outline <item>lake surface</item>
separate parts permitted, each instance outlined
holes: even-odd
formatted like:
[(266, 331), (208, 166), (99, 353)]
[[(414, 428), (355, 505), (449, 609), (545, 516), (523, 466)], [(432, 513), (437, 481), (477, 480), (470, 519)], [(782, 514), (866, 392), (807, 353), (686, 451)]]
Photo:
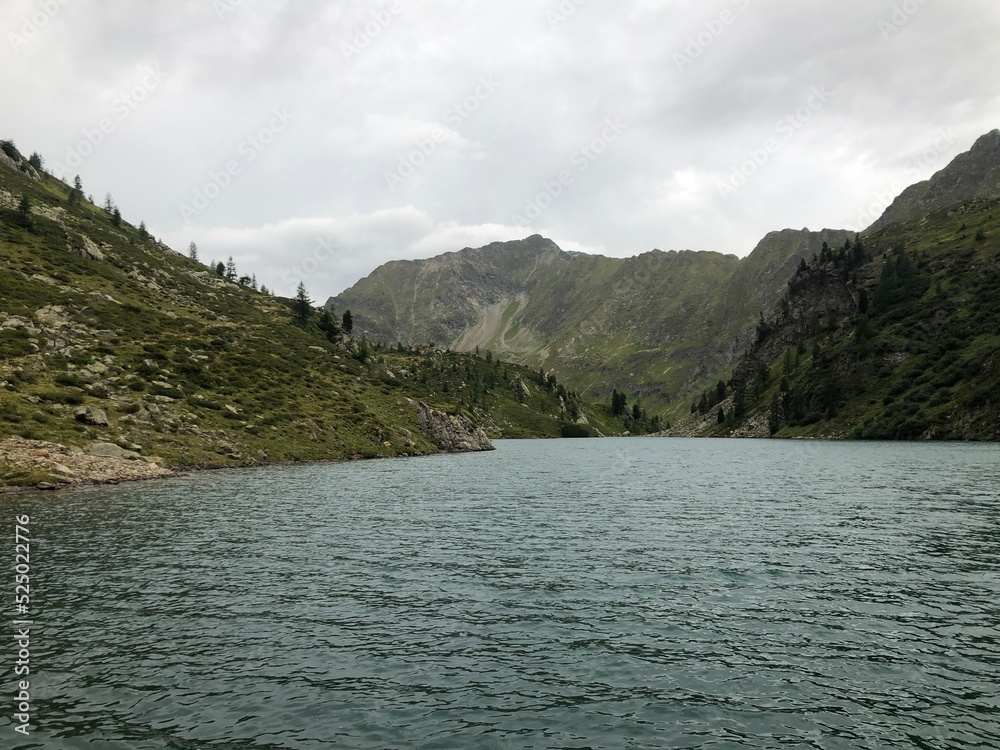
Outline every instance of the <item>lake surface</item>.
[(155, 749), (236, 748), (994, 748), (1000, 746), (1000, 446), (980, 445), (628, 439), (595, 441), (499, 442), (497, 453), (197, 474), (172, 481), (0, 499), (3, 528), (12, 531), (14, 514), (32, 515), (34, 732), (26, 740), (9, 725), (14, 693), (10, 637), (1, 648), (0, 747), (9, 748)]

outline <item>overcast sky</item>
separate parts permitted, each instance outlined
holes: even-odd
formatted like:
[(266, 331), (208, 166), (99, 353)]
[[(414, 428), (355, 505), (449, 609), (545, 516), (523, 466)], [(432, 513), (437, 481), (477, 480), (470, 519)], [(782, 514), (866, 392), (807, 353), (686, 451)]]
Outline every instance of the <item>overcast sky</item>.
[(568, 249), (628, 257), (654, 248), (708, 250), (747, 255), (766, 232), (787, 227), (862, 229), (904, 186), (930, 175), (1000, 122), (1000, 4), (993, 0), (504, 0), (341, 0), (3, 0), (0, 10), (0, 135), (44, 156), (51, 171), (81, 178), (98, 203), (110, 191), (128, 221), (141, 221), (178, 251), (197, 241), (204, 261), (235, 256), (239, 270), (288, 295), (302, 277), (316, 301), (339, 292), (387, 260), (420, 257), (540, 233)]

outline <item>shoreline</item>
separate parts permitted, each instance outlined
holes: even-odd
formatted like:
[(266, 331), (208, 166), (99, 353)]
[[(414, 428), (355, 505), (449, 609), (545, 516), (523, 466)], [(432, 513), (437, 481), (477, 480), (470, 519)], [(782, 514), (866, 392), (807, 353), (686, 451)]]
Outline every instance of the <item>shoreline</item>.
[[(51, 464), (53, 457), (65, 458), (75, 456), (91, 460), (100, 458), (100, 465), (113, 473), (106, 476), (71, 475), (62, 481), (20, 485), (0, 486), (0, 502), (6, 496), (43, 492), (57, 492), (85, 487), (113, 486), (149, 481), (175, 479), (197, 473), (204, 472), (274, 467), (404, 459), (491, 452), (487, 450), (438, 451), (430, 453), (388, 456), (362, 456), (350, 457), (336, 456), (305, 461), (256, 461), (234, 464), (208, 464), (180, 467), (172, 467), (145, 459), (133, 457), (110, 458), (90, 455), (77, 448), (69, 448), (60, 444), (11, 437), (0, 441), (0, 465), (28, 471), (45, 466), (46, 458)], [(10, 455), (12, 446), (20, 448), (20, 457), (12, 461), (4, 461)], [(136, 471), (136, 466), (146, 470)]]

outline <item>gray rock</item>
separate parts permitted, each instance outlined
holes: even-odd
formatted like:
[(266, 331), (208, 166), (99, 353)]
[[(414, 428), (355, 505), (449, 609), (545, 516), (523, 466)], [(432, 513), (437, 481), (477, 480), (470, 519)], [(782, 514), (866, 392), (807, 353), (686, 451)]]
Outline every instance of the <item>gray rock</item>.
[(91, 456), (105, 458), (113, 458), (120, 459), (125, 457), (126, 451), (119, 446), (109, 443), (98, 442), (93, 444), (88, 448), (87, 453)]
[(95, 261), (103, 261), (105, 257), (100, 247), (85, 235), (81, 235), (82, 243), (81, 247), (75, 248), (76, 252), (83, 257)]
[(109, 426), (109, 421), (106, 413), (103, 409), (81, 406), (75, 410), (74, 415), (76, 420), (84, 424), (96, 426)]
[(450, 415), (421, 402), (414, 402), (419, 410), (419, 423), (422, 431), (435, 442), (442, 452), (452, 453), (490, 451), (495, 449), (487, 434), (464, 415)]
[(34, 335), (41, 332), (36, 328), (30, 320), (17, 316), (11, 316), (0, 325), (0, 330), (23, 329), (30, 335)]
[(36, 311), (34, 315), (35, 319), (41, 324), (51, 326), (58, 327), (70, 324), (70, 318), (66, 313), (64, 308), (60, 306), (47, 306)]

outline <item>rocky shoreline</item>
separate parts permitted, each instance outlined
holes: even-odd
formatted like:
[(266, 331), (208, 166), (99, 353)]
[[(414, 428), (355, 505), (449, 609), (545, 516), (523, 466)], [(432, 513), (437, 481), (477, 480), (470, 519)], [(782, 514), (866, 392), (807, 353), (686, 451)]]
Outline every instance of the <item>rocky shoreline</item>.
[[(161, 458), (143, 456), (113, 443), (93, 442), (86, 449), (39, 440), (30, 440), (15, 436), (0, 440), (0, 494), (44, 490), (55, 490), (86, 485), (101, 485), (175, 477), (188, 470), (269, 466), (267, 461), (225, 467), (215, 466), (192, 467), (181, 471), (169, 468)], [(485, 432), (466, 417), (453, 416), (420, 402), (410, 402), (418, 407), (421, 430), (437, 445), (440, 453), (486, 452), (495, 449)]]
[(166, 467), (161, 458), (146, 458), (113, 444), (97, 442), (90, 445), (87, 450), (39, 440), (27, 440), (16, 436), (0, 441), (0, 481), (14, 482), (10, 487), (0, 487), (0, 492), (11, 492), (29, 490), (50, 490), (90, 484), (116, 484), (122, 482), (156, 479), (176, 476), (176, 472)]

